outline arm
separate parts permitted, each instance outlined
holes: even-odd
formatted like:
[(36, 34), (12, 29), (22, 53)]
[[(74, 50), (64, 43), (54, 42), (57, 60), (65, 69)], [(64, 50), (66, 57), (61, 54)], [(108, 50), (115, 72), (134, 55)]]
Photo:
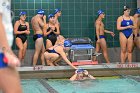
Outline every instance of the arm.
[(99, 21), (97, 21), (95, 27), (96, 25), (96, 34), (98, 41), (99, 39), (100, 26), (101, 22)]
[(103, 31), (106, 33), (110, 33), (111, 34), (113, 32), (106, 30)]
[(23, 34), (27, 32), (25, 31), (18, 31), (19, 22), (17, 20), (14, 26), (14, 34)]
[(55, 25), (55, 26), (57, 30), (57, 32), (54, 31), (55, 34), (58, 35), (60, 34), (60, 29), (58, 24)]
[(46, 23), (46, 16), (44, 14), (43, 19), (39, 18), (38, 21), (39, 25), (43, 28)]
[(137, 30), (138, 24), (137, 18), (135, 21), (134, 17), (130, 16), (132, 17), (130, 17), (133, 22), (133, 26), (132, 27), (134, 34), (137, 35), (137, 31), (135, 31), (133, 30)]
[(46, 23), (43, 28), (43, 32), (44, 36), (50, 35), (49, 34), (53, 31), (50, 29), (47, 33), (48, 25)]
[(76, 69), (78, 68), (72, 65), (72, 64), (68, 59), (62, 47), (60, 46), (61, 47), (56, 47), (60, 50), (58, 51), (57, 51), (61, 56), (67, 64), (69, 64), (72, 68)]
[(84, 74), (86, 75), (91, 79), (96, 79), (96, 78), (89, 74), (87, 70), (84, 70)]
[(76, 80), (77, 74), (76, 72), (70, 79), (72, 81)]
[(8, 42), (4, 28), (3, 24), (2, 23), (2, 15), (0, 12), (0, 34), (1, 32), (0, 37), (0, 48), (2, 49), (5, 56), (7, 59), (9, 61), (5, 63), (9, 64), (7, 65), (11, 67), (19, 66), (20, 64), (20, 63), (17, 57), (16, 57), (8, 43)]
[(114, 32), (108, 31), (109, 30), (104, 30), (105, 33), (108, 33), (112, 35), (110, 36), (115, 36)]
[(96, 78), (89, 74), (88, 73), (88, 77), (91, 79), (96, 79)]
[(30, 29), (29, 24), (30, 23), (26, 22), (27, 29), (26, 34), (29, 35), (30, 33)]
[(131, 26), (121, 27), (122, 17), (119, 17), (117, 20), (117, 30), (124, 30), (129, 28), (133, 28)]
[(0, 14), (0, 34), (1, 32), (0, 37), (0, 48), (2, 49), (5, 48), (3, 49), (10, 51), (8, 52), (12, 53), (12, 51), (9, 45), (7, 40), (6, 35), (3, 24), (2, 23), (2, 14)]

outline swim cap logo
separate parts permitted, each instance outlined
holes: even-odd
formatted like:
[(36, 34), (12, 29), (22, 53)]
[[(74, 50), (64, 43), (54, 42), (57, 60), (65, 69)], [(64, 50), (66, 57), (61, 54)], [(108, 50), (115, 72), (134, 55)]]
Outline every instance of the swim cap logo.
[(128, 23), (127, 21), (127, 25), (130, 25), (129, 21)]

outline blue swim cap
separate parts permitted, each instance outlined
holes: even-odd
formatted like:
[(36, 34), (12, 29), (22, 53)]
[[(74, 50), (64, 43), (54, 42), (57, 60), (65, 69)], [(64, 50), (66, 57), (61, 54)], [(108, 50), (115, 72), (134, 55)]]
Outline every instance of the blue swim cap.
[(56, 9), (55, 10), (54, 14), (55, 14), (60, 11), (62, 11), (58, 8)]
[(84, 72), (84, 69), (79, 69), (78, 68), (77, 73)]
[(37, 14), (45, 14), (45, 11), (41, 9), (38, 9), (37, 12)]
[(140, 8), (137, 8), (136, 13), (136, 14), (140, 14)]
[(98, 10), (97, 15), (98, 13), (98, 17), (100, 14), (104, 14), (105, 13), (101, 10)]
[(48, 16), (48, 20), (53, 17), (55, 16), (53, 14), (49, 14)]
[(21, 11), (19, 15), (19, 16), (24, 15), (26, 15), (26, 12), (25, 11)]
[(72, 45), (71, 41), (69, 40), (65, 40), (64, 43), (64, 47), (71, 47)]

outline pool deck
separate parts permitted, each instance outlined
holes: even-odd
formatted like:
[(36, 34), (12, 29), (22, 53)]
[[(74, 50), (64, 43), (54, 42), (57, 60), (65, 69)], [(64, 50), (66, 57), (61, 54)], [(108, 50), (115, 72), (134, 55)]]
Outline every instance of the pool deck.
[[(75, 70), (73, 69), (69, 66), (44, 66), (38, 65), (40, 66), (32, 67), (19, 67), (17, 68), (19, 72), (22, 79), (26, 79), (43, 78), (53, 79), (62, 78), (67, 78), (71, 77), (74, 73)], [(91, 74), (97, 77), (107, 77), (114, 76), (131, 75), (140, 75), (140, 63), (136, 62), (133, 62), (133, 64), (107, 64), (103, 63), (105, 64), (94, 65), (90, 65), (78, 66), (78, 68), (82, 68), (88, 70), (90, 74)]]

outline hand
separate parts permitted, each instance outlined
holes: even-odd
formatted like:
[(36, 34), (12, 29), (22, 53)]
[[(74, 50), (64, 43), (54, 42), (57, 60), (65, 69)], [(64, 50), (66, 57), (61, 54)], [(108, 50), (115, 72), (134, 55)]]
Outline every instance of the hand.
[(84, 70), (84, 74), (87, 75), (89, 74), (87, 70)]
[(55, 27), (51, 27), (51, 28), (54, 32), (55, 28)]
[(30, 34), (30, 33), (27, 29), (25, 32), (27, 35)]
[(7, 61), (8, 66), (13, 67), (15, 67), (20, 66), (20, 62), (18, 58), (12, 53), (13, 54), (6, 52), (4, 54), (8, 62)]
[(112, 32), (110, 33), (113, 38), (115, 36), (114, 32)]
[(79, 73), (78, 72), (78, 68), (76, 71), (75, 69), (75, 74)]
[(126, 27), (128, 28), (133, 28), (133, 26), (131, 25), (129, 26)]
[(95, 42), (100, 43), (100, 39), (99, 39)]
[(43, 20), (46, 20), (46, 15), (44, 15), (43, 18)]

